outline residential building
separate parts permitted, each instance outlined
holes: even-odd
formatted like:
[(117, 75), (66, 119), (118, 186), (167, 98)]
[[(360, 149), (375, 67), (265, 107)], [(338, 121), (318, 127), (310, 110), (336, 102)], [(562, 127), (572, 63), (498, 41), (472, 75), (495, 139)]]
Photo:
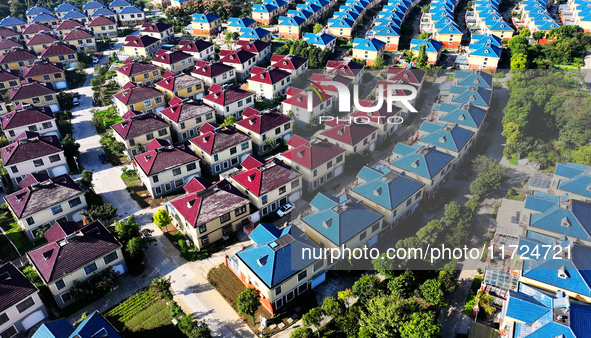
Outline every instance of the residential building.
[(161, 111), (161, 116), (171, 127), (172, 135), (173, 140), (178, 140), (179, 142), (183, 142), (195, 137), (199, 134), (199, 128), (206, 123), (215, 123), (216, 120), (214, 108), (210, 107), (201, 100), (193, 100), (189, 99), (176, 104), (172, 104), (167, 108)]
[(0, 67), (8, 71), (15, 70), (17, 71), (25, 68), (33, 63), (37, 58), (35, 53), (25, 49), (21, 48), (14, 48), (10, 50), (3, 53), (0, 57)]
[(74, 20), (78, 21), (83, 24), (86, 24), (89, 20), (89, 19), (85, 12), (83, 12), (79, 10), (71, 10), (63, 15), (61, 19), (62, 20)]
[(211, 13), (199, 14), (201, 13), (194, 13), (192, 17), (191, 25), (192, 31), (192, 35), (208, 37), (216, 35), (221, 31), (221, 18)]
[(42, 50), (46, 48), (50, 45), (54, 43), (59, 42), (58, 38), (52, 34), (47, 33), (43, 32), (39, 32), (30, 38), (26, 40), (26, 45), (28, 49), (36, 53), (37, 54), (41, 54)]
[(377, 128), (369, 124), (357, 123), (352, 123), (348, 121), (338, 122), (336, 120), (333, 120), (325, 122), (326, 129), (320, 134), (320, 136), (336, 146), (344, 149), (347, 155), (359, 153), (361, 154), (374, 151), (377, 143)]
[(420, 69), (407, 69), (396, 67), (389, 67), (387, 77), (388, 81), (396, 82), (411, 85), (416, 88), (420, 94), (424, 80), (425, 75), (425, 71)]
[(310, 33), (304, 34), (304, 39), (307, 43), (318, 47), (322, 49), (327, 49), (333, 52), (336, 45), (336, 38), (330, 34), (324, 33), (316, 33), (318, 34)]
[(229, 66), (231, 66), (235, 69), (236, 77), (237, 81), (245, 81), (249, 77), (251, 69), (255, 66), (256, 62), (256, 54), (240, 49), (237, 51), (230, 51), (225, 55), (220, 54), (220, 62)]
[(92, 53), (97, 51), (97, 47), (94, 33), (90, 31), (83, 29), (75, 29), (64, 35), (62, 39), (64, 42), (76, 47), (79, 52), (83, 52)]
[(167, 51), (160, 49), (155, 53), (155, 57), (151, 61), (152, 63), (164, 69), (172, 72), (178, 74), (194, 66), (194, 63), (192, 55), (179, 50), (173, 51)]
[(103, 36), (108, 37), (117, 37), (117, 26), (116, 22), (110, 19), (103, 16), (99, 16), (92, 19), (87, 25), (88, 29), (90, 29), (98, 38)]
[(386, 44), (380, 40), (376, 39), (377, 38), (367, 39), (355, 38), (353, 42), (353, 58), (367, 61), (365, 65), (372, 66), (377, 59), (382, 57), (384, 53)]
[(382, 41), (386, 44), (384, 49), (387, 51), (397, 51), (399, 43), (400, 35), (400, 28), (395, 25), (393, 25), (390, 23), (380, 25), (376, 25), (373, 29), (373, 33), (376, 39)]
[(65, 2), (67, 3), (62, 3), (55, 7), (54, 11), (56, 15), (59, 19), (63, 20), (63, 16), (70, 11), (80, 11), (80, 8), (70, 3)]
[(157, 198), (161, 196), (183, 188), (191, 178), (200, 176), (199, 158), (193, 154), (189, 147), (182, 143), (173, 145), (168, 141), (160, 139), (155, 139), (146, 145), (146, 152), (135, 156), (133, 163), (143, 184), (153, 197)]
[(238, 40), (237, 43), (240, 47), (240, 49), (251, 53), (255, 54), (255, 64), (260, 65), (267, 64), (271, 56), (271, 43), (260, 40)]
[(17, 41), (11, 39), (7, 39), (1, 38), (0, 41), (0, 53), (3, 53), (14, 48), (20, 48), (22, 45)]
[(420, 49), (420, 46), (425, 45), (425, 52), (427, 56), (427, 62), (433, 65), (437, 63), (440, 57), (443, 50), (443, 44), (437, 40), (431, 39), (427, 39), (423, 40), (419, 39), (411, 39), (411, 49), (413, 53), (414, 57), (417, 57)]
[(27, 23), (26, 21), (20, 18), (11, 16), (8, 16), (0, 20), (0, 27), (5, 28), (11, 29), (17, 32), (22, 32), (22, 31), (25, 27)]
[(50, 86), (52, 85), (43, 85), (36, 81), (28, 80), (29, 79), (23, 81), (16, 87), (9, 89), (8, 93), (10, 102), (16, 107), (20, 104), (30, 104), (38, 106), (48, 106), (53, 113), (58, 112), (60, 108), (55, 91)]
[(271, 66), (275, 67), (288, 72), (291, 73), (291, 77), (294, 78), (304, 73), (308, 68), (308, 59), (292, 54), (284, 55), (272, 55), (271, 60)]
[(278, 147), (289, 141), (293, 133), (293, 122), (291, 118), (286, 115), (280, 114), (276, 110), (260, 112), (253, 108), (249, 108), (249, 113), (243, 112), (243, 119), (236, 122), (235, 127), (239, 130), (247, 134), (252, 137), (253, 150), (256, 155), (263, 155), (268, 153)]
[(53, 28), (57, 26), (60, 20), (54, 15), (49, 13), (42, 13), (44, 14), (39, 14), (34, 17), (30, 20), (30, 23), (38, 23), (45, 24)]
[(187, 194), (166, 203), (166, 208), (172, 219), (172, 223), (195, 245), (196, 249), (201, 250), (216, 242), (228, 239), (230, 235), (242, 229), (244, 225), (250, 224), (250, 201), (240, 192), (225, 180), (212, 184), (205, 179), (193, 178), (185, 187)]
[(281, 158), (295, 170), (299, 171), (303, 176), (303, 184), (306, 190), (314, 190), (343, 173), (345, 161), (345, 150), (330, 143), (324, 139), (316, 138), (310, 140), (294, 135), (288, 143), (289, 149), (281, 155)]
[(468, 65), (469, 69), (485, 69), (490, 71), (495, 72), (499, 64), (502, 52), (502, 47), (498, 47), (493, 45), (487, 44), (483, 45), (479, 44), (470, 44), (469, 48)]
[(20, 42), (21, 40), (20, 34), (15, 30), (9, 28), (3, 27), (0, 26), (0, 38), (5, 39), (9, 39), (15, 41)]
[(249, 41), (260, 40), (266, 42), (270, 42), (271, 38), (272, 38), (271, 33), (271, 32), (262, 28), (256, 27), (258, 28), (251, 29), (253, 28), (245, 28), (241, 29), (239, 38), (239, 42), (241, 40)]
[(201, 39), (197, 39), (193, 41), (187, 40), (181, 40), (179, 43), (179, 50), (185, 53), (192, 55), (195, 64), (201, 60), (207, 60), (215, 58), (215, 51), (214, 44), (208, 41)]
[(283, 39), (293, 40), (297, 40), (301, 38), (302, 29), (305, 23), (305, 19), (298, 16), (280, 16), (278, 20), (279, 37)]
[(45, 24), (37, 23), (32, 23), (30, 24), (29, 24), (24, 28), (22, 32), (23, 40), (25, 42), (30, 39), (36, 35), (40, 33), (51, 34), (53, 33), (53, 29), (49, 26)]
[(174, 33), (173, 26), (164, 22), (158, 21), (159, 22), (151, 23), (147, 22), (142, 25), (141, 32), (142, 35), (147, 35), (160, 40), (164, 43), (171, 42), (174, 38)]
[(91, 337), (98, 333), (110, 338), (122, 338), (116, 328), (111, 325), (100, 312), (96, 311), (89, 315), (88, 315), (75, 326), (70, 323), (66, 318), (63, 318), (50, 322), (43, 323), (37, 330), (31, 338), (64, 338), (87, 337)]
[(106, 6), (101, 2), (97, 0), (92, 0), (83, 5), (82, 10), (86, 12), (87, 16), (91, 17), (93, 13), (98, 9), (106, 8)]
[(211, 175), (217, 175), (229, 169), (237, 166), (247, 157), (252, 154), (252, 148), (251, 137), (232, 126), (224, 126), (204, 133), (190, 140), (191, 148), (201, 160), (202, 170), (207, 172)]
[(43, 282), (48, 288), (59, 307), (63, 308), (73, 303), (76, 299), (72, 289), (75, 283), (86, 281), (103, 271), (110, 268), (119, 273), (124, 274), (127, 270), (122, 251), (122, 246), (116, 238), (98, 221), (94, 222), (78, 229), (73, 224), (57, 222), (47, 231), (53, 236), (48, 236), (48, 243), (40, 247), (27, 252), (27, 257)]
[(133, 5), (128, 1), (126, 0), (113, 0), (113, 1), (109, 3), (108, 7), (118, 13), (124, 8), (131, 6)]
[(116, 22), (117, 20), (117, 14), (114, 10), (107, 8), (99, 8), (95, 10), (94, 10), (90, 16), (91, 21), (96, 18), (100, 17), (104, 17)]
[[(301, 123), (305, 125), (309, 124), (311, 120), (316, 119), (320, 116), (324, 116), (330, 114), (332, 110), (332, 104), (334, 97), (330, 95), (327, 95), (328, 100), (323, 99), (308, 89), (305, 91), (297, 89), (294, 87), (290, 87), (286, 93), (287, 98), (282, 103), (282, 111), (289, 116)], [(308, 102), (310, 100), (310, 104)]]
[(355, 26), (355, 22), (348, 18), (345, 17), (341, 18), (332, 18), (328, 20), (327, 29), (327, 33), (332, 36), (339, 37), (343, 37), (349, 39), (352, 35), (352, 31)]
[(220, 62), (211, 61), (209, 62), (201, 61), (197, 61), (195, 65), (196, 69), (191, 73), (191, 75), (203, 81), (206, 86), (211, 86), (215, 84), (221, 85), (234, 83), (236, 78), (234, 67), (225, 64)]
[(364, 73), (364, 65), (351, 60), (340, 61), (330, 60), (327, 63), (326, 68), (330, 74), (334, 74), (342, 76), (347, 78), (351, 80), (355, 83), (361, 83), (361, 79)]
[(465, 105), (473, 105), (486, 110), (490, 107), (492, 96), (492, 91), (488, 89), (481, 86), (452, 86), (449, 91), (449, 95), (447, 101), (452, 104), (455, 103)]
[(279, 15), (279, 11), (278, 8), (270, 4), (253, 4), (252, 9), (252, 18), (260, 25), (270, 25), (274, 23)]
[(130, 110), (146, 113), (160, 113), (166, 106), (163, 93), (155, 88), (140, 84), (137, 86), (129, 83), (124, 86), (122, 91), (114, 95), (115, 103), (120, 115), (126, 114), (125, 113)]
[[(10, 88), (18, 86), (20, 83), (20, 78), (12, 73), (1, 68), (0, 69), (0, 92), (4, 92)], [(6, 111), (3, 111), (2, 114), (6, 113)]]
[(45, 180), (36, 180), (33, 174), (21, 181), (21, 189), (4, 197), (7, 206), (17, 221), (19, 227), (31, 241), (41, 238), (56, 221), (78, 221), (83, 220), (80, 212), (87, 208), (87, 204), (83, 189), (79, 187), (69, 175), (65, 174), (51, 178), (43, 177)]
[(41, 58), (47, 58), (51, 62), (61, 64), (65, 69), (69, 68), (73, 68), (78, 63), (77, 48), (71, 45), (59, 42), (55, 42), (42, 50), (41, 53)]
[(240, 279), (246, 286), (256, 288), (260, 295), (261, 304), (272, 314), (278, 313), (281, 308), (307, 291), (316, 287), (325, 280), (325, 262), (311, 257), (301, 258), (291, 254), (297, 251), (308, 250), (318, 252), (320, 247), (295, 226), (291, 225), (279, 230), (272, 224), (263, 224), (257, 226), (249, 236), (253, 244), (231, 256), (226, 258), (226, 264)]
[(475, 133), (472, 131), (461, 127), (457, 124), (447, 123), (435, 123), (424, 121), (419, 130), (419, 135), (418, 144), (425, 146), (433, 145), (440, 151), (454, 156), (454, 159), (452, 168), (455, 169), (462, 161), (475, 141)]
[(111, 127), (113, 129), (115, 138), (119, 142), (125, 143), (126, 149), (126, 155), (131, 158), (145, 152), (145, 146), (156, 138), (166, 140), (171, 142), (170, 126), (161, 118), (153, 113), (146, 113), (127, 118)]
[(231, 17), (228, 19), (227, 30), (233, 33), (240, 33), (241, 29), (246, 28), (251, 28), (253, 29), (257, 27), (257, 22), (247, 17), (237, 18)]
[(66, 34), (75, 29), (84, 29), (85, 27), (83, 24), (78, 21), (71, 19), (67, 19), (69, 20), (62, 20), (59, 25), (55, 28), (55, 32), (57, 33), (58, 37), (62, 37)]
[(471, 104), (464, 104), (458, 103), (452, 104), (442, 103), (439, 108), (437, 118), (437, 122), (452, 123), (456, 123), (461, 126), (474, 132), (475, 132), (477, 136), (481, 126), (487, 114), (487, 110)]
[(138, 36), (126, 36), (126, 42), (123, 46), (124, 53), (130, 56), (138, 56), (153, 57), (162, 44), (160, 40), (150, 36), (146, 35), (142, 35)]
[(14, 110), (9, 113), (0, 116), (0, 122), (4, 133), (9, 142), (15, 141), (18, 136), (27, 131), (36, 132), (41, 136), (50, 135), (60, 136), (54, 116), (50, 109), (47, 107), (38, 107), (21, 104)]
[[(362, 122), (377, 129), (377, 136), (376, 143), (379, 144), (389, 139), (399, 127), (403, 120), (401, 116), (401, 109), (396, 106), (391, 107), (387, 107), (387, 105), (383, 105), (379, 110), (371, 112), (365, 112), (358, 110), (349, 116), (355, 120), (353, 121)], [(359, 102), (361, 106), (368, 107), (372, 107), (376, 106), (376, 102), (372, 100), (360, 100)], [(342, 136), (337, 133), (338, 138), (344, 137), (344, 132)], [(387, 111), (391, 109), (391, 113)]]
[(589, 166), (567, 162), (564, 164), (557, 164), (550, 186), (548, 190), (550, 192), (559, 195), (568, 194), (571, 198), (583, 201), (591, 202), (591, 169)]
[(129, 59), (126, 59), (123, 66), (116, 69), (117, 77), (117, 82), (122, 86), (130, 82), (136, 84), (152, 84), (162, 79), (163, 71), (157, 66), (148, 61), (141, 61)]
[(277, 98), (283, 97), (288, 89), (291, 85), (291, 73), (272, 66), (268, 68), (253, 67), (251, 71), (251, 77), (247, 79), (249, 89), (255, 92), (258, 98), (270, 101), (272, 101)]
[(51, 9), (48, 8), (38, 4), (36, 4), (36, 5), (28, 9), (25, 13), (26, 19), (27, 17), (27, 21), (31, 22), (35, 16), (39, 15), (40, 14), (50, 14), (52, 13)]
[(145, 16), (143, 11), (140, 7), (130, 5), (126, 7), (119, 9), (118, 14), (119, 21), (121, 22), (121, 25), (128, 26), (132, 26), (139, 25), (143, 24), (145, 20)]
[(222, 86), (217, 85), (209, 88), (210, 93), (202, 98), (204, 102), (215, 109), (217, 117), (221, 120), (225, 120), (226, 117), (233, 116), (237, 119), (241, 118), (241, 113), (248, 107), (254, 106), (255, 99), (254, 101), (255, 94), (237, 87), (230, 87), (226, 85)]

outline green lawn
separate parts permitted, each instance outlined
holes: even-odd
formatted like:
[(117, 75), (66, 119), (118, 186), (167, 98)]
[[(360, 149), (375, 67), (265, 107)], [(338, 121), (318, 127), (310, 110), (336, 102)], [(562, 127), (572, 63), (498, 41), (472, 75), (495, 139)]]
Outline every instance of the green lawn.
[(44, 244), (45, 240), (42, 239), (34, 243), (30, 242), (26, 236), (21, 230), (8, 209), (5, 203), (0, 206), (0, 225), (6, 234), (6, 236), (0, 234), (0, 258), (3, 258), (7, 260), (12, 260), (18, 258), (18, 254), (10, 244), (8, 240), (12, 241), (19, 251), (22, 256), (28, 251), (39, 245)]
[(514, 165), (518, 165), (518, 159), (516, 155), (513, 155), (512, 157), (508, 159), (509, 163)]

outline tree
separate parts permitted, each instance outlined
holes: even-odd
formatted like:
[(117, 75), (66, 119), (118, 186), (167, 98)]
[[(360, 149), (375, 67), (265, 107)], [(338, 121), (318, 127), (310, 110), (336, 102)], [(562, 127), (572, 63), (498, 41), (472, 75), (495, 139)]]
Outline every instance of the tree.
[(9, 5), (10, 15), (16, 17), (24, 18), (25, 13), (27, 9), (27, 6), (25, 2), (20, 0), (9, 0)]
[(577, 150), (572, 152), (572, 161), (579, 164), (587, 165), (591, 165), (591, 145), (581, 147)]
[(394, 278), (388, 282), (387, 287), (392, 294), (394, 296), (402, 299), (410, 297), (413, 291), (416, 287), (416, 283), (414, 273), (407, 269), (404, 273)]
[(332, 317), (337, 321), (342, 318), (345, 314), (347, 310), (346, 306), (345, 306), (344, 302), (334, 297), (330, 296), (330, 297), (325, 298), (321, 307), (322, 311), (326, 314)]
[(360, 301), (365, 301), (383, 294), (383, 291), (381, 287), (381, 281), (379, 277), (375, 275), (371, 274), (365, 274), (358, 280), (354, 284), (352, 288), (353, 294), (359, 297)]
[(416, 234), (419, 239), (428, 243), (435, 243), (442, 231), (442, 222), (437, 219), (433, 219), (420, 229), (418, 230)]
[(196, 325), (193, 318), (191, 314), (187, 314), (182, 317), (178, 324), (179, 330), (189, 338), (211, 338), (212, 336), (209, 327), (203, 323), (199, 326)]
[(507, 139), (507, 144), (510, 144), (515, 142), (520, 136), (519, 129), (519, 125), (513, 122), (510, 122), (503, 126), (503, 130), (502, 135), (503, 136)]
[(248, 288), (241, 292), (237, 297), (237, 301), (238, 313), (246, 316), (250, 316), (254, 325), (255, 321), (255, 314), (261, 304), (260, 299), (258, 293), (255, 288)]
[(398, 328), (410, 310), (404, 300), (391, 296), (382, 296), (370, 299), (366, 307), (367, 310), (360, 313), (359, 319), (361, 332), (370, 337), (383, 338), (400, 337)]
[(322, 24), (318, 23), (316, 23), (313, 27), (313, 33), (315, 34), (320, 33), (323, 29), (324, 28)]
[(449, 294), (453, 292), (457, 288), (458, 284), (458, 282), (451, 271), (440, 271), (439, 273), (438, 280), (440, 283), (442, 288), (446, 294)]
[(113, 218), (117, 216), (117, 208), (112, 205), (108, 203), (104, 203), (99, 205), (90, 206), (87, 211), (82, 211), (81, 214), (86, 217), (90, 220), (93, 221), (97, 220), (106, 223)]
[(426, 53), (426, 44), (420, 44), (416, 64), (416, 68), (422, 69), (426, 69), (429, 68), (428, 65), (428, 57)]
[(153, 231), (149, 229), (142, 229), (139, 223), (135, 221), (135, 217), (136, 216), (132, 215), (124, 221), (119, 221), (115, 222), (114, 227), (114, 231), (117, 238), (125, 248), (129, 241), (134, 238), (141, 238), (145, 242), (149, 243), (154, 241), (151, 236)]
[(152, 280), (151, 284), (150, 282), (150, 287), (161, 294), (162, 294), (163, 298), (164, 298), (168, 300), (172, 300), (172, 294), (170, 290), (171, 286), (171, 278), (170, 276), (166, 277), (162, 276)]
[(79, 147), (80, 149), (80, 144), (76, 142), (76, 141), (72, 135), (68, 134), (63, 139), (63, 148), (65, 157), (70, 159), (74, 157), (79, 156), (80, 154)]
[(445, 302), (445, 295), (441, 288), (441, 284), (438, 280), (434, 279), (429, 279), (424, 282), (420, 289), (422, 297), (424, 300), (430, 303), (437, 308), (444, 306)]
[(224, 121), (220, 126), (234, 126), (234, 125), (236, 121), (236, 117), (230, 115), (226, 117)]
[(436, 321), (434, 315), (430, 313), (425, 313), (415, 312), (410, 315), (410, 320), (403, 322), (400, 328), (400, 333), (402, 337), (417, 338), (424, 338), (437, 337), (440, 335), (441, 327)]
[(481, 290), (479, 290), (478, 293), (478, 304), (479, 308), (483, 310), (487, 315), (492, 315), (495, 313), (496, 309), (493, 304), (494, 304), (494, 300), (492, 296), (488, 295)]
[(81, 184), (87, 188), (89, 188), (92, 184), (93, 176), (93, 172), (86, 170), (85, 169), (82, 173), (81, 178)]
[(527, 69), (529, 65), (526, 54), (521, 53), (516, 53), (511, 56), (510, 63), (510, 68), (513, 69)]
[(378, 56), (374, 61), (373, 68), (376, 69), (382, 69), (386, 67), (387, 65), (386, 61), (380, 56)]
[(304, 327), (299, 327), (294, 330), (290, 333), (289, 338), (310, 338), (314, 337), (313, 331), (308, 327), (306, 326), (302, 326)]
[(134, 261), (140, 261), (142, 260), (144, 251), (149, 247), (149, 243), (146, 242), (141, 239), (143, 238), (138, 237), (134, 237), (129, 240), (125, 249), (125, 250), (129, 255), (130, 258)]
[(155, 224), (159, 227), (163, 227), (171, 223), (171, 219), (166, 209), (159, 209), (153, 216), (153, 220)]
[(429, 38), (431, 37), (431, 33), (426, 32), (422, 32), (418, 37), (418, 39), (424, 40)]
[(313, 325), (315, 326), (317, 330), (319, 330), (321, 321), (322, 321), (323, 315), (322, 310), (316, 307), (315, 307), (311, 309), (305, 314), (304, 314), (302, 318), (304, 325)]

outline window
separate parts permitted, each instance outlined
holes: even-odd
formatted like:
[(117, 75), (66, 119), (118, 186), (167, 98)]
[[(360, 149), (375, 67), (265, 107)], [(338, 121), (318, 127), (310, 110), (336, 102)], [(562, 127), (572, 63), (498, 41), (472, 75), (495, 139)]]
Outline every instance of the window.
[(64, 280), (62, 279), (59, 280), (55, 282), (55, 286), (57, 290), (60, 290), (66, 287), (66, 284)]
[(243, 105), (243, 101), (241, 100), (239, 101), (238, 101), (237, 105), (238, 103), (238, 107), (242, 107)]
[(422, 190), (421, 190), (417, 192), (415, 196), (415, 200), (416, 199), (420, 198), (422, 194)]
[(196, 163), (191, 163), (186, 166), (186, 171), (188, 172), (192, 171), (196, 169)]
[(48, 129), (53, 127), (51, 126), (53, 126), (51, 122), (44, 122), (43, 124), (42, 122), (42, 128), (44, 129)]
[(164, 136), (168, 134), (166, 133), (168, 133), (166, 128), (159, 130), (158, 133), (159, 136)]
[(174, 184), (176, 188), (183, 186), (184, 182), (183, 183), (183, 179), (179, 179), (175, 181), (174, 180)]
[(153, 133), (150, 133), (146, 134), (146, 136), (147, 140), (151, 140), (155, 138), (154, 137)]
[(379, 223), (378, 223), (374, 225), (373, 225), (371, 229), (371, 232), (376, 232), (379, 228)]
[(22, 313), (31, 307), (35, 304), (34, 300), (30, 297), (29, 297), (19, 304), (17, 305), (17, 309), (19, 313)]
[(0, 337), (3, 338), (9, 338), (15, 336), (18, 332), (15, 327), (14, 325), (12, 326), (11, 326), (2, 332), (0, 333)]
[(365, 239), (367, 235), (367, 232), (365, 231), (363, 232), (359, 235), (359, 240), (361, 241)]
[(62, 78), (62, 74), (60, 73), (54, 73), (54, 78), (58, 79)]
[(76, 198), (71, 200), (68, 202), (71, 209), (72, 208), (73, 208), (81, 204), (81, 199), (80, 197), (76, 197)]
[(46, 95), (43, 97), (46, 102), (53, 101), (54, 99), (53, 95)]
[(199, 226), (199, 233), (203, 233), (207, 231), (205, 223), (204, 225)]
[(286, 302), (288, 302), (294, 299), (294, 292), (293, 290), (289, 292), (286, 295)]
[(277, 135), (281, 133), (281, 128), (279, 127), (275, 129), (275, 134)]
[(238, 163), (238, 157), (234, 157), (236, 158), (232, 158), (230, 161), (230, 164), (233, 165), (237, 165)]
[[(59, 55), (58, 57), (59, 61), (64, 61), (65, 59), (66, 58), (62, 55)], [(23, 65), (24, 67), (24, 64)]]
[(18, 170), (17, 166), (12, 166), (11, 169), (12, 173), (17, 173), (18, 171)]
[(172, 172), (173, 176), (177, 176), (181, 174), (181, 168), (176, 168), (172, 170)]
[(164, 189), (166, 190), (164, 191), (169, 191), (173, 188), (172, 187), (171, 183), (165, 183)]
[(299, 286), (298, 287), (298, 294), (302, 294), (304, 292), (308, 289), (308, 285), (309, 284), (305, 283)]
[(245, 213), (246, 211), (246, 206), (242, 206), (238, 208), (235, 211), (235, 216), (237, 217)]
[(39, 98), (37, 97), (36, 97), (32, 98), (33, 105), (34, 104), (39, 104), (41, 102)]
[(60, 161), (60, 159), (61, 159), (59, 154), (57, 154), (49, 156), (49, 161), (52, 163)]
[(308, 271), (307, 270), (303, 270), (305, 271), (300, 272), (297, 277), (298, 282), (302, 281), (303, 279), (307, 278)]
[(160, 195), (162, 192), (161, 187), (156, 187), (155, 186), (154, 191), (156, 195)]
[(200, 115), (198, 118), (197, 116), (195, 122), (198, 124), (202, 122), (202, 119)]
[(224, 223), (230, 220), (231, 216), (230, 218), (230, 213), (227, 213), (223, 215), (220, 218), (220, 222), (223, 223)]
[(261, 200), (262, 202), (262, 204), (267, 204), (268, 202), (268, 198), (266, 194), (265, 196), (263, 196)]
[(286, 123), (284, 126), (284, 130), (287, 131), (289, 128), (290, 130), (291, 124), (290, 123)]
[(412, 198), (409, 198), (406, 203), (406, 207), (409, 207), (410, 206), (412, 202)]
[(249, 148), (249, 143), (247, 142), (245, 142), (241, 144), (241, 150), (245, 150)]
[(281, 294), (282, 290), (281, 286), (279, 286), (275, 288), (274, 292), (275, 296), (277, 296)]
[(158, 175), (154, 175), (153, 174), (152, 179), (154, 183), (158, 183), (159, 182), (159, 178)]
[(208, 120), (213, 118), (213, 113), (207, 113), (206, 116), (207, 121)]
[(117, 251), (114, 251), (109, 254), (103, 257), (103, 260), (105, 264), (106, 265), (118, 259), (118, 256)]
[(219, 160), (219, 155), (218, 154), (214, 154), (213, 157), (213, 161), (216, 162)]
[(279, 193), (280, 195), (285, 193), (286, 191), (286, 187), (285, 185), (279, 188)]
[(9, 321), (9, 318), (7, 314), (6, 313), (2, 313), (0, 316), (0, 325), (2, 325)]
[(98, 270), (98, 267), (96, 263), (94, 262), (84, 267), (85, 274), (88, 275), (97, 270)]
[(68, 291), (61, 295), (60, 296), (61, 298), (64, 303), (67, 303), (72, 300), (73, 297), (72, 296), (70, 291)]
[(343, 155), (339, 155), (336, 160), (337, 163), (341, 162), (343, 159)]
[(43, 75), (43, 79), (44, 81), (48, 81), (52, 78), (48, 75)]
[(230, 155), (236, 154), (237, 153), (237, 149), (236, 147), (232, 147), (231, 149), (230, 147)]
[(35, 224), (35, 221), (33, 217), (29, 217), (25, 219), (27, 220), (26, 221), (29, 226)]
[(144, 102), (144, 106), (146, 107), (150, 107), (151, 105), (151, 101), (149, 100), (145, 100)]
[(252, 97), (247, 97), (249, 98), (245, 98), (247, 99), (245, 100), (247, 104), (248, 104), (252, 102)]
[(33, 132), (37, 132), (38, 128), (37, 130), (37, 126), (33, 125), (28, 127), (29, 131)]
[(44, 165), (44, 163), (42, 159), (36, 159), (38, 160), (34, 160), (33, 162), (35, 166), (35, 167), (39, 167)]
[(316, 177), (317, 175), (317, 170), (316, 168), (313, 172), (313, 176)]

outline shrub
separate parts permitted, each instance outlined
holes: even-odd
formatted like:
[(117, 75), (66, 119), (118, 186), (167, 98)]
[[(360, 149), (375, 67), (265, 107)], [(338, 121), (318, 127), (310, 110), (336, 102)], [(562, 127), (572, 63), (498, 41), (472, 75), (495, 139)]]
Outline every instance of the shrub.
[(156, 225), (160, 227), (163, 227), (171, 223), (171, 219), (168, 213), (165, 209), (160, 209), (153, 215), (153, 220)]

